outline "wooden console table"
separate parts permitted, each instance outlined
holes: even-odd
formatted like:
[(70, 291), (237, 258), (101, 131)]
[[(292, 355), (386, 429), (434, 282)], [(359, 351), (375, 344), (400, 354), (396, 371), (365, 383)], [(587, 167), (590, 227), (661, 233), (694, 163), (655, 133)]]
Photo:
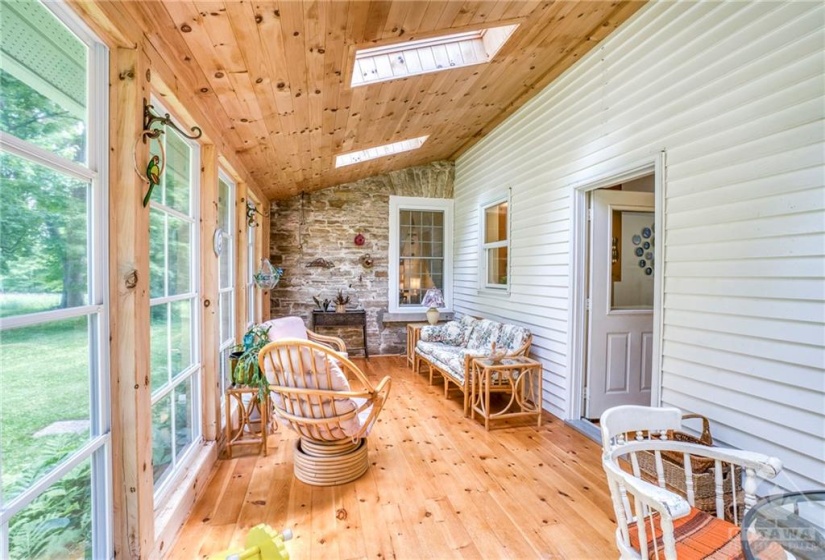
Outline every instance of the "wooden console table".
[[(504, 357), (499, 363), (494, 363), (488, 358), (473, 358), (471, 365), (471, 418), (475, 418), (475, 413), (479, 413), (484, 420), (485, 429), (489, 430), (490, 420), (532, 415), (537, 416), (537, 425), (541, 427), (542, 401), (542, 366), (539, 361), (520, 356)], [(500, 393), (509, 394), (509, 400), (501, 410), (493, 412), (490, 406), (490, 393)]]
[(318, 327), (361, 327), (362, 333), (363, 347), (346, 348), (349, 353), (352, 350), (363, 350), (365, 358), (368, 359), (366, 319), (366, 314), (365, 310), (348, 310), (344, 313), (332, 312), (328, 312), (313, 310), (312, 315), (312, 330), (317, 332)]

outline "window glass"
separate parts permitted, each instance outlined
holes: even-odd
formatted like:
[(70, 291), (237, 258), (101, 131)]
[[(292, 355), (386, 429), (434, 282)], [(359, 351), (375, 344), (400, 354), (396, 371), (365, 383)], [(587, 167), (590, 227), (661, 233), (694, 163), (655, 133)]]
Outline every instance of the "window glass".
[(2, 174), (0, 181), (0, 282), (3, 293), (0, 297), (0, 316), (6, 316), (88, 304), (88, 245), (90, 183), (58, 173), (46, 167), (0, 150), (0, 167)]
[[(12, 499), (28, 488), (55, 465), (90, 440), (91, 381), (89, 317), (76, 318), (3, 331), (0, 335), (0, 470), (2, 474), (2, 493), (4, 500)], [(46, 368), (41, 354), (50, 351)], [(54, 387), (59, 379), (59, 390), (53, 391), (44, 388)]]
[(482, 246), (484, 269), (483, 273), (484, 285), (489, 288), (506, 288), (509, 282), (508, 275), (509, 239), (508, 218), (509, 204), (505, 200), (483, 208), (482, 217), (483, 240)]
[(13, 559), (33, 558), (54, 560), (61, 559), (94, 558), (92, 546), (92, 492), (91, 461), (86, 459), (57, 482), (52, 485), (14, 516), (9, 523), (9, 557)]
[(0, 10), (0, 127), (3, 131), (47, 150), (73, 162), (82, 163), (87, 162), (87, 93), (88, 47), (47, 9), (38, 2), (31, 1), (21, 2), (1, 2)]
[(655, 249), (654, 214), (650, 212), (639, 212), (614, 210), (611, 222), (611, 249), (609, 253), (611, 260), (611, 274), (610, 293), (611, 309), (652, 309), (654, 300), (653, 290), (655, 271), (654, 253)]
[(444, 283), (443, 271), (444, 267), (443, 245), (444, 241), (443, 211), (415, 210), (401, 210), (399, 218), (399, 255), (399, 306), (420, 306), (424, 295), (429, 288), (435, 287), (443, 289)]
[(152, 405), (152, 416), (153, 438), (152, 442), (153, 452), (152, 464), (153, 470), (153, 480), (157, 488), (162, 478), (172, 466), (173, 457), (172, 450), (172, 394), (170, 393)]

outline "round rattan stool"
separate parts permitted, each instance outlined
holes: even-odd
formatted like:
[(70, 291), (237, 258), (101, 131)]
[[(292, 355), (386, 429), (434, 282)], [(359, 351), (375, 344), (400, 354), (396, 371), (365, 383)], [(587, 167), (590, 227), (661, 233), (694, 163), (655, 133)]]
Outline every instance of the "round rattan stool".
[(307, 484), (318, 486), (329, 486), (343, 484), (355, 480), (364, 474), (368, 467), (368, 460), (366, 439), (361, 439), (355, 443), (348, 440), (324, 443), (302, 439), (294, 441), (294, 474), (298, 479)]

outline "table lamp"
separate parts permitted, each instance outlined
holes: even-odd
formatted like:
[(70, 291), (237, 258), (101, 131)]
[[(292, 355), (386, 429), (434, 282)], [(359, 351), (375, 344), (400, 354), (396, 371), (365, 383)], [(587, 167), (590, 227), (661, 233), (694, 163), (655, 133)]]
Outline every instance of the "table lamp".
[(422, 301), (422, 305), (429, 308), (426, 313), (427, 319), (430, 324), (433, 325), (437, 324), (439, 319), (439, 312), (438, 307), (443, 307), (445, 304), (442, 292), (440, 289), (434, 287), (427, 290)]

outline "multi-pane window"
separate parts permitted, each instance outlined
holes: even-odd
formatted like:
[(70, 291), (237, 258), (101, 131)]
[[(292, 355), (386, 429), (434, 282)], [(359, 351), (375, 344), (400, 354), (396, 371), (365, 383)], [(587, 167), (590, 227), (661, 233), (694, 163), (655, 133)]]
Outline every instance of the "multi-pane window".
[(0, 558), (100, 558), (112, 556), (110, 516), (110, 423), (108, 374), (107, 241), (106, 214), (103, 205), (106, 191), (105, 110), (107, 51), (81, 22), (59, 5), (30, 2), (0, 2), (0, 172)]
[(219, 360), (221, 376), (220, 386), (222, 394), (230, 383), (229, 361), (228, 356), (235, 341), (235, 259), (234, 236), (235, 184), (221, 172), (219, 179), (218, 188), (218, 211), (219, 243), (221, 248), (219, 259), (219, 327), (220, 353)]
[(451, 258), (451, 235), (452, 201), (444, 199), (435, 199), (400, 197), (391, 197), (390, 206), (390, 261), (392, 265), (390, 271), (390, 312), (423, 311), (421, 303), (427, 290), (434, 287), (441, 289), (449, 306), (451, 301), (451, 283), (448, 278)]
[(200, 438), (200, 398), (201, 365), (198, 359), (198, 281), (196, 225), (199, 166), (197, 145), (188, 141), (170, 127), (163, 127), (164, 133), (149, 147), (153, 154), (160, 154), (159, 141), (165, 145), (166, 167), (159, 184), (153, 191), (150, 204), (150, 362), (152, 401), (153, 456), (152, 462), (156, 496), (164, 492), (169, 482), (184, 464), (186, 454)]
[(482, 251), (484, 281), (483, 285), (488, 288), (507, 288), (509, 284), (508, 268), (509, 256), (509, 229), (508, 224), (509, 216), (508, 212), (509, 206), (508, 201), (503, 200), (482, 208), (482, 226), (483, 230)]

